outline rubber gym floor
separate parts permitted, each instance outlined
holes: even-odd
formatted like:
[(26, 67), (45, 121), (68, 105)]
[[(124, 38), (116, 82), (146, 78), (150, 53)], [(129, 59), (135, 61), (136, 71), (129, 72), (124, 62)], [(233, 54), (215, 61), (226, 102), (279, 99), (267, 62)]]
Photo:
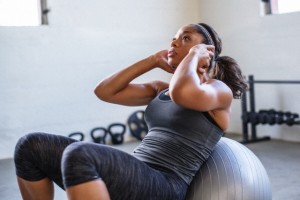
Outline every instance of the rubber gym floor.
[[(246, 144), (247, 147), (254, 152), (257, 157), (259, 158), (266, 169), (271, 182), (273, 200), (299, 200), (300, 198), (300, 143), (295, 143), (276, 140), (273, 139), (268, 141)], [(4, 159), (0, 161), (0, 200), (20, 200), (21, 198), (18, 188), (15, 175), (13, 161), (12, 159)], [(120, 145), (113, 146), (130, 153), (138, 144), (138, 142), (133, 142)], [(66, 195), (64, 191), (57, 187), (56, 186), (55, 195), (55, 200), (67, 200)], [(225, 136), (235, 140), (240, 141), (241, 137), (236, 135), (228, 134)]]

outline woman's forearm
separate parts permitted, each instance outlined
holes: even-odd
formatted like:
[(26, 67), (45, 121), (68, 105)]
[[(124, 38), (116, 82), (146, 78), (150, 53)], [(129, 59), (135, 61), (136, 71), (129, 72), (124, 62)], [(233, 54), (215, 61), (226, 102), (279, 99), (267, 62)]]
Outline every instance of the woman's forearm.
[(170, 95), (173, 101), (178, 104), (185, 106), (189, 106), (189, 103), (191, 98), (198, 98), (206, 95), (205, 88), (200, 84), (206, 82), (209, 78), (208, 72), (208, 68), (210, 64), (211, 57), (213, 57), (214, 53), (214, 46), (202, 44), (198, 44), (191, 48), (188, 53), (178, 66), (171, 80), (170, 85)]
[(172, 78), (171, 79), (169, 88), (170, 90), (170, 94), (173, 99), (176, 99), (184, 95), (189, 90), (194, 87), (199, 87), (199, 86), (201, 82), (197, 72), (198, 67), (199, 59), (195, 52), (190, 52), (182, 61), (177, 68)]
[(154, 60), (151, 55), (150, 57), (145, 58), (130, 66), (110, 76), (101, 81), (96, 87), (95, 90), (95, 94), (101, 99), (106, 99), (112, 96), (125, 89), (129, 85), (131, 81), (143, 74), (155, 68), (155, 60)]

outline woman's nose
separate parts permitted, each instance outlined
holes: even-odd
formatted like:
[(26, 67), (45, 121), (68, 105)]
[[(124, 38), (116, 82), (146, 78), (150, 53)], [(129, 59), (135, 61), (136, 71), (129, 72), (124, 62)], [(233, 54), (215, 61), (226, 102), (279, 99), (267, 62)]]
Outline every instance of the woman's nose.
[(178, 47), (179, 46), (179, 42), (178, 39), (174, 39), (171, 43), (171, 47)]

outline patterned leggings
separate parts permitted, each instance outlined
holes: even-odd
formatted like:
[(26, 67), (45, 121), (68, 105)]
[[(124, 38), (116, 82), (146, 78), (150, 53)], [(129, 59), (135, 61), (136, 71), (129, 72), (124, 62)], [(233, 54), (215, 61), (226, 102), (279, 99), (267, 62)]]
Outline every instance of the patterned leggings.
[(16, 146), (14, 158), (17, 176), (29, 181), (37, 181), (47, 177), (53, 181), (63, 189), (72, 186), (82, 183), (98, 179), (102, 179), (106, 185), (112, 200), (184, 200), (187, 189), (187, 184), (174, 173), (156, 166), (151, 166), (137, 159), (133, 156), (129, 154), (106, 145), (84, 142), (79, 142), (73, 139), (66, 137), (57, 135), (42, 133), (32, 133), (20, 138)]

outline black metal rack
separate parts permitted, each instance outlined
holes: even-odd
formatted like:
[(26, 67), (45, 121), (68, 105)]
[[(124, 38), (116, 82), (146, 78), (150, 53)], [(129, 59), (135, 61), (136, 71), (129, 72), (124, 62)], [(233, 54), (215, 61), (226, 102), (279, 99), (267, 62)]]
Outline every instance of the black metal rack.
[[(242, 119), (247, 114), (252, 114), (252, 115), (256, 113), (255, 106), (255, 89), (254, 85), (257, 84), (300, 84), (300, 81), (296, 80), (283, 80), (285, 81), (279, 80), (254, 80), (254, 76), (249, 74), (248, 78), (249, 90), (249, 104), (250, 111), (248, 111), (247, 98), (247, 92), (245, 92), (242, 96)], [(257, 124), (246, 120), (242, 120), (242, 127), (243, 139), (240, 143), (247, 143), (263, 141), (270, 140), (270, 136), (266, 136), (258, 138), (257, 135), (256, 128)], [(250, 122), (251, 132), (251, 138), (249, 138), (249, 129), (248, 125)], [(295, 123), (299, 125), (299, 122)]]

